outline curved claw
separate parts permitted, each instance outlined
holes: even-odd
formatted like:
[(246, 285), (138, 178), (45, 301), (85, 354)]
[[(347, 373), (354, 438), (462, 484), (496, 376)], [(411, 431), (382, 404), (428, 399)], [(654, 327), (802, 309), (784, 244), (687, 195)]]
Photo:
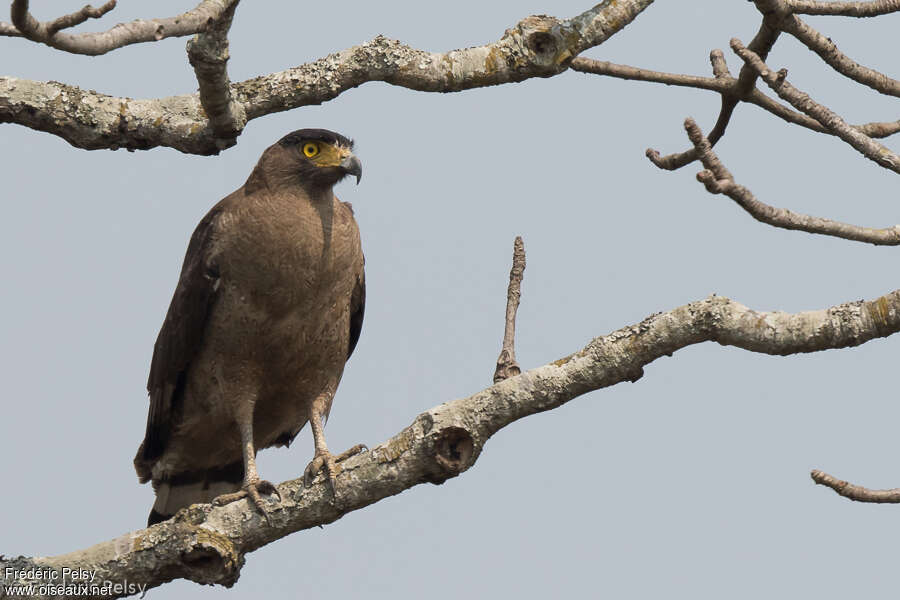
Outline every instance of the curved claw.
[(309, 486), (324, 466), (329, 479), (333, 483), (337, 468), (337, 461), (335, 461), (334, 456), (329, 453), (323, 453), (315, 456), (305, 469), (304, 474), (304, 485)]
[(308, 487), (324, 466), (326, 470), (334, 491), (335, 476), (339, 473), (338, 464), (364, 451), (369, 450), (367, 446), (363, 444), (358, 444), (336, 456), (327, 451), (317, 453), (307, 466), (304, 472), (304, 484)]

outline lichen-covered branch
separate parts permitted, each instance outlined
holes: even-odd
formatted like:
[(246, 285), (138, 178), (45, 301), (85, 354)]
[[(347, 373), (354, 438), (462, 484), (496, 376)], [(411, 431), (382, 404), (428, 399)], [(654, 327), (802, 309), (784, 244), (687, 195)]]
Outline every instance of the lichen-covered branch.
[(836, 478), (820, 470), (812, 470), (811, 477), (817, 484), (826, 486), (832, 489), (840, 495), (854, 501), (869, 503), (900, 503), (900, 488), (889, 489), (885, 490), (874, 490), (850, 483)]
[(826, 107), (814, 101), (805, 93), (799, 90), (786, 81), (787, 72), (785, 68), (774, 74), (758, 55), (747, 48), (735, 37), (731, 41), (731, 48), (745, 61), (746, 65), (753, 68), (773, 91), (796, 108), (816, 120), (866, 157), (882, 166), (900, 174), (900, 156), (847, 124), (841, 117)]
[[(332, 522), (344, 515), (422, 483), (440, 483), (471, 468), (494, 433), (521, 418), (556, 408), (582, 394), (643, 377), (643, 366), (687, 346), (709, 341), (777, 356), (854, 346), (900, 331), (900, 289), (871, 301), (856, 301), (821, 310), (793, 314), (755, 311), (724, 297), (714, 296), (651, 316), (641, 322), (595, 339), (574, 354), (498, 383), (471, 396), (439, 405), (419, 415), (407, 428), (380, 445), (341, 464), (336, 480), (342, 501), (338, 507), (322, 475), (307, 487), (301, 478), (280, 484), (281, 503), (272, 500), (268, 510), (270, 523), (244, 500), (221, 507), (195, 505), (179, 512), (173, 519), (70, 554), (51, 557), (21, 557), (0, 560), (0, 576), (8, 572), (29, 573), (45, 582), (64, 583), (63, 569), (88, 569), (104, 582), (127, 582), (154, 587), (178, 578), (230, 586), (237, 580), (246, 554), (294, 532)], [(0, 582), (4, 586), (26, 584), (22, 578)]]
[(204, 31), (209, 21), (218, 19), (229, 3), (222, 0), (203, 0), (193, 9), (175, 17), (146, 20), (141, 19), (118, 24), (106, 31), (74, 34), (63, 33), (61, 29), (73, 26), (89, 18), (98, 18), (115, 7), (115, 0), (111, 0), (98, 10), (88, 6), (77, 12), (46, 23), (39, 22), (29, 14), (27, 0), (14, 0), (11, 9), (12, 24), (0, 22), (0, 36), (20, 36), (70, 53), (96, 56), (132, 44), (157, 41), (171, 37), (182, 37)]
[(205, 116), (197, 94), (150, 100), (140, 100), (110, 96), (57, 82), (40, 82), (9, 77), (0, 77), (0, 123), (14, 123), (60, 136), (74, 146), (86, 149), (148, 149), (159, 146), (168, 146), (187, 153), (207, 155), (219, 152), (214, 133)]
[(239, 0), (224, 0), (225, 7), (220, 16), (210, 21), (206, 29), (188, 42), (187, 51), (190, 63), (194, 69), (199, 85), (199, 97), (213, 131), (217, 137), (217, 146), (222, 149), (232, 146), (246, 123), (247, 119), (243, 106), (232, 98), (231, 84), (227, 72), (227, 62), (229, 58), (229, 43), (227, 37)]
[(733, 177), (717, 156), (695, 122), (690, 118), (685, 121), (685, 128), (706, 170), (699, 172), (697, 178), (712, 194), (724, 194), (733, 200), (758, 221), (781, 228), (825, 235), (880, 245), (900, 245), (900, 225), (881, 229), (868, 228), (817, 217), (795, 213), (786, 209), (776, 208), (758, 201), (750, 190), (736, 183)]
[(830, 1), (826, 2), (815, 0), (788, 0), (788, 5), (793, 13), (816, 15), (824, 15), (858, 17), (873, 17), (900, 11), (900, 0), (878, 0), (845, 2), (841, 1)]
[(515, 356), (515, 332), (516, 316), (521, 297), (521, 285), (526, 265), (526, 260), (523, 239), (518, 235), (514, 241), (512, 266), (510, 271), (505, 319), (505, 327), (501, 351), (498, 357), (493, 378), (494, 383), (501, 381), (520, 374), (521, 370)]
[(249, 118), (330, 100), (346, 90), (370, 81), (380, 81), (419, 91), (450, 92), (520, 81), (535, 77), (550, 77), (565, 71), (574, 57), (583, 51), (600, 44), (627, 25), (654, 0), (606, 1), (571, 19), (561, 20), (546, 16), (527, 17), (505, 32), (501, 40), (488, 45), (440, 53), (422, 51), (382, 36), (371, 41), (299, 67), (244, 82), (236, 86), (237, 95), (245, 104)]
[[(227, 128), (232, 108), (233, 123), (241, 124), (240, 109), (249, 120), (276, 112), (324, 102), (366, 82), (380, 81), (420, 91), (449, 92), (526, 80), (533, 77), (549, 77), (567, 70), (572, 58), (586, 49), (600, 44), (632, 22), (654, 0), (606, 0), (572, 19), (562, 20), (545, 16), (527, 17), (506, 32), (500, 40), (488, 45), (441, 53), (425, 52), (379, 35), (372, 41), (294, 68), (231, 85), (231, 108), (224, 111), (223, 127)], [(16, 123), (58, 135), (77, 147), (88, 149), (111, 148), (146, 149), (162, 145), (193, 154), (218, 154), (223, 141), (208, 120), (197, 94), (158, 99), (138, 100), (114, 97), (55, 82), (38, 82), (0, 76), (0, 122)], [(228, 2), (208, 0), (199, 6), (223, 8)], [(203, 23), (222, 14), (212, 11)], [(210, 97), (221, 101), (222, 95), (211, 92)], [(221, 79), (212, 87), (221, 91)]]
[[(655, 71), (581, 57), (572, 60), (571, 69), (581, 72), (632, 80), (651, 82), (713, 91), (722, 94), (737, 93), (738, 80), (731, 76), (724, 63), (724, 59), (721, 50), (713, 50), (710, 58), (717, 76), (712, 78)], [(771, 98), (755, 87), (742, 100), (757, 106), (790, 123), (798, 125), (819, 133), (835, 134), (813, 118), (789, 108)], [(852, 126), (869, 137), (876, 138), (888, 137), (900, 131), (900, 121), (876, 122)]]

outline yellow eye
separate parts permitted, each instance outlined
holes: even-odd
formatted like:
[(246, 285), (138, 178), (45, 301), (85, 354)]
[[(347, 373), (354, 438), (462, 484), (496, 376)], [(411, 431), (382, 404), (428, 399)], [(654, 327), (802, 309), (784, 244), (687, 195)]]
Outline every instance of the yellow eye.
[(311, 158), (315, 156), (319, 153), (319, 148), (318, 144), (311, 142), (306, 142), (303, 147), (303, 152), (305, 156)]

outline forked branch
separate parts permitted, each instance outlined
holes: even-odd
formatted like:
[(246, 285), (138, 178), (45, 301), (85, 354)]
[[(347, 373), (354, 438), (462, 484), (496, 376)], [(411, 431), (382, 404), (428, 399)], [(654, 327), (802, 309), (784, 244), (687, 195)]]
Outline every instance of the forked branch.
[(96, 19), (100, 18), (116, 6), (116, 0), (110, 0), (100, 8), (95, 8), (90, 5), (86, 5), (80, 10), (45, 23), (37, 21), (30, 13), (28, 9), (28, 0), (13, 0), (11, 7), (11, 19), (17, 31), (26, 38), (35, 41), (45, 41), (57, 34), (60, 30), (76, 26), (92, 18)]
[(812, 100), (809, 95), (799, 90), (786, 81), (787, 69), (782, 69), (775, 73), (764, 63), (761, 57), (746, 47), (734, 37), (731, 41), (731, 48), (745, 61), (746, 65), (754, 69), (775, 93), (801, 111), (820, 122), (824, 127), (846, 142), (866, 157), (882, 166), (900, 174), (900, 156), (849, 125), (838, 115), (823, 105)]
[[(502, 38), (493, 44), (442, 53), (426, 52), (380, 36), (371, 41), (295, 68), (230, 85), (231, 101), (224, 101), (223, 76), (210, 73), (211, 92), (205, 97), (224, 107), (220, 124), (209, 123), (199, 95), (195, 94), (148, 100), (118, 98), (55, 82), (44, 83), (0, 76), (0, 123), (11, 122), (58, 135), (78, 147), (87, 149), (110, 148), (146, 149), (163, 145), (193, 154), (214, 154), (220, 151), (228, 129), (242, 125), (241, 108), (248, 121), (268, 114), (328, 101), (348, 90), (374, 80), (421, 91), (451, 92), (524, 80), (535, 77), (550, 77), (567, 70), (572, 58), (584, 50), (603, 43), (634, 20), (653, 0), (607, 0), (566, 21), (546, 16), (527, 17), (505, 32)], [(202, 21), (214, 23), (233, 2), (208, 0), (196, 8), (216, 6)], [(49, 41), (57, 42), (61, 32)], [(200, 74), (201, 87), (206, 75)]]
[(228, 34), (239, 0), (225, 0), (226, 8), (218, 18), (210, 20), (205, 30), (187, 43), (187, 51), (190, 63), (194, 69), (199, 85), (199, 98), (216, 138), (217, 148), (222, 149), (234, 145), (237, 137), (243, 129), (247, 119), (244, 107), (233, 99), (231, 84), (227, 72), (227, 62), (229, 58), (229, 49)]
[(777, 227), (792, 230), (797, 230), (879, 245), (900, 245), (900, 225), (881, 229), (868, 228), (817, 217), (795, 213), (787, 209), (777, 208), (758, 201), (750, 190), (736, 183), (731, 173), (726, 169), (693, 119), (688, 118), (684, 123), (689, 138), (693, 144), (705, 169), (697, 174), (697, 178), (712, 194), (724, 194), (733, 200), (758, 221)]
[[(756, 71), (745, 65), (741, 68), (736, 84), (726, 92), (722, 94), (720, 111), (715, 124), (708, 137), (709, 141), (713, 146), (724, 135), (737, 104), (751, 94), (754, 89), (758, 76)], [(697, 159), (696, 151), (692, 149), (679, 153), (661, 156), (657, 150), (648, 147), (645, 154), (657, 167), (668, 170), (675, 170), (689, 164)], [(766, 57), (771, 50), (780, 35), (780, 31), (769, 26), (764, 19), (758, 31), (750, 43), (750, 47), (762, 57)], [(710, 57), (714, 70), (720, 77), (725, 74), (724, 59), (720, 59), (714, 52)]]
[(28, 0), (14, 0), (11, 7), (11, 23), (0, 23), (0, 36), (20, 36), (70, 53), (97, 56), (131, 44), (159, 41), (171, 37), (182, 37), (204, 31), (209, 21), (218, 19), (230, 3), (225, 0), (203, 0), (193, 9), (175, 17), (146, 20), (139, 19), (128, 23), (119, 23), (107, 31), (73, 34), (64, 33), (60, 30), (82, 23), (89, 18), (99, 18), (114, 8), (117, 1), (111, 0), (98, 9), (88, 6), (76, 12), (48, 22), (39, 22), (30, 13)]
[[(705, 77), (656, 71), (582, 57), (578, 57), (572, 61), (571, 69), (580, 72), (613, 77), (628, 80), (634, 80), (713, 91), (723, 95), (731, 95), (739, 93), (739, 80), (730, 75), (721, 50), (716, 49), (711, 52), (710, 59), (713, 65), (715, 77)], [(802, 113), (795, 111), (771, 98), (755, 87), (743, 98), (744, 102), (755, 105), (765, 110), (789, 123), (798, 125), (816, 132), (834, 135), (832, 131), (824, 127), (816, 120)], [(874, 122), (851, 126), (870, 138), (884, 138), (900, 132), (900, 120), (885, 122)], [(656, 160), (662, 160), (656, 151), (649, 150)]]
[(814, 52), (827, 64), (844, 76), (883, 94), (894, 96), (900, 96), (900, 82), (876, 70), (857, 63), (839, 50), (834, 42), (828, 37), (822, 34), (795, 16), (791, 16), (783, 21), (781, 26), (784, 31), (792, 35)]

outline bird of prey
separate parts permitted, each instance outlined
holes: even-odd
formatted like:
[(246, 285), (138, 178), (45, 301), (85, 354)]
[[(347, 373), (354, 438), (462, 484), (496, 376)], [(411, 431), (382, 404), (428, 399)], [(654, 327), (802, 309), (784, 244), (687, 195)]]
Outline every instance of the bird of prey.
[(329, 452), (322, 429), (344, 368), (360, 337), (365, 301), (364, 261), (357, 224), (350, 206), (334, 197), (333, 186), (348, 175), (361, 179), (361, 163), (352, 152), (353, 142), (341, 135), (323, 129), (302, 129), (288, 134), (264, 152), (244, 185), (214, 206), (201, 221), (191, 237), (175, 292), (154, 348), (148, 383), (150, 404), (145, 437), (133, 462), (141, 483), (151, 480), (157, 496), (147, 525), (166, 520), (183, 506), (214, 501), (219, 505), (248, 496), (268, 519), (260, 494), (278, 493), (272, 484), (259, 478), (254, 458), (259, 449), (290, 444), (306, 423), (310, 422), (316, 454), (304, 473), (308, 483), (324, 467), (333, 487), (338, 462), (365, 449), (360, 444), (337, 456)]

